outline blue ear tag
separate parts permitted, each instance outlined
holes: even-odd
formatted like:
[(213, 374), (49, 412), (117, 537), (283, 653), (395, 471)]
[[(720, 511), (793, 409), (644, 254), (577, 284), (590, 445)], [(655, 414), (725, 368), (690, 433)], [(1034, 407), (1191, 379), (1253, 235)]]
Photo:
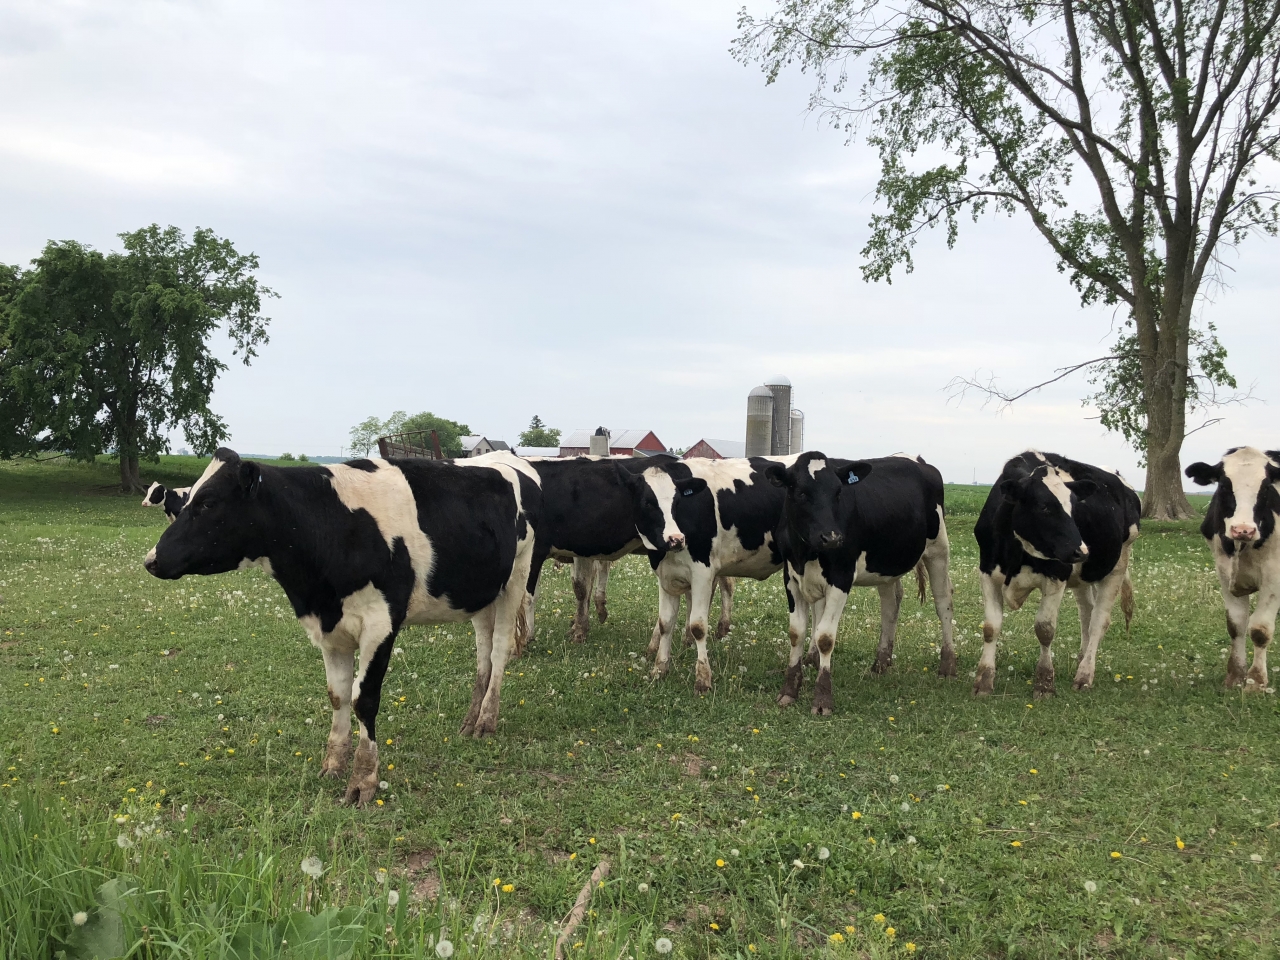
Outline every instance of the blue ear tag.
[(857, 483), (859, 478), (856, 474), (851, 472), (848, 477), (847, 483), (851, 485)]

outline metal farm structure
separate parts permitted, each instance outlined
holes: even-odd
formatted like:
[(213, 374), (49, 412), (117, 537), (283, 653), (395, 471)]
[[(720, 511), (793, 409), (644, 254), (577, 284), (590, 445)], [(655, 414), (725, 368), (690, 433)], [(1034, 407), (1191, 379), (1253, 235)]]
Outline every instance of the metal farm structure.
[(414, 458), (438, 460), (444, 460), (436, 430), (403, 433), (379, 437), (377, 441), (380, 457), (384, 459), (397, 458)]

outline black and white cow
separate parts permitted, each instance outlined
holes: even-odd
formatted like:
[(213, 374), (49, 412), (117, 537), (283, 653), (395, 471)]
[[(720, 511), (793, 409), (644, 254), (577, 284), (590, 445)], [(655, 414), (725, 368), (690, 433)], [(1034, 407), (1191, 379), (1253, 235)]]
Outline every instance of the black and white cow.
[(660, 585), (659, 614), (648, 652), (656, 658), (650, 674), (659, 679), (669, 672), (672, 636), (678, 619), (680, 598), (688, 595), (689, 611), (686, 637), (698, 648), (694, 687), (702, 693), (710, 689), (712, 677), (707, 650), (709, 607), (718, 578), (721, 582), (722, 598), (731, 603), (733, 576), (764, 580), (780, 569), (782, 561), (774, 542), (773, 531), (781, 514), (783, 492), (766, 481), (764, 471), (772, 463), (789, 464), (794, 457), (760, 458), (743, 459), (692, 459), (619, 477), (630, 486), (636, 505), (637, 529)]
[[(610, 564), (625, 555), (644, 551), (637, 531), (636, 503), (627, 479), (647, 470), (666, 471), (680, 463), (669, 455), (650, 458), (594, 458), (585, 456), (565, 459), (533, 458), (528, 461), (541, 479), (541, 514), (526, 601), (525, 630), (530, 637), (534, 629), (534, 609), (542, 566), (548, 558), (573, 563), (573, 588), (577, 603), (569, 637), (574, 643), (584, 641), (589, 632), (589, 604), (593, 590), (598, 619), (602, 624), (607, 618), (606, 594)], [(723, 607), (720, 626), (727, 634), (733, 584), (722, 586)]]
[(1078, 690), (1093, 687), (1098, 646), (1110, 625), (1112, 607), (1119, 596), (1127, 627), (1133, 615), (1133, 595), (1128, 573), (1131, 547), (1139, 532), (1140, 502), (1136, 493), (1118, 473), (1053, 454), (1028, 451), (1009, 459), (986, 501), (974, 529), (980, 552), (980, 569), (985, 611), (983, 628), (984, 644), (972, 692), (979, 697), (994, 692), (996, 646), (1000, 637), (1005, 604), (1017, 611), (1035, 588), (1042, 592), (1034, 630), (1041, 646), (1034, 684), (1034, 696), (1039, 697), (1055, 693), (1052, 647), (1061, 602), (1067, 587), (1075, 593), (1081, 621), (1081, 646), (1073, 687)]
[(952, 590), (948, 572), (949, 544), (944, 516), (943, 481), (937, 469), (921, 460), (903, 455), (859, 461), (829, 458), (820, 452), (807, 452), (788, 468), (780, 465), (768, 467), (769, 480), (786, 491), (785, 505), (778, 531), (779, 546), (786, 562), (791, 654), (778, 704), (785, 707), (797, 701), (802, 683), (802, 642), (813, 610), (812, 638), (818, 654), (818, 671), (812, 713), (828, 716), (832, 711), (831, 658), (845, 605), (853, 586), (875, 586), (880, 597), (881, 631), (873, 672), (881, 673), (890, 668), (903, 591), (901, 577), (924, 566), (943, 631), (939, 674), (954, 677), (956, 670), (952, 620)]
[[(1185, 474), (1199, 485), (1218, 484), (1201, 527), (1202, 535), (1209, 541), (1223, 597), (1231, 646), (1225, 683), (1227, 688), (1242, 686), (1249, 692), (1263, 691), (1269, 685), (1266, 655), (1280, 607), (1280, 537), (1275, 536), (1280, 510), (1280, 450), (1263, 451), (1249, 446), (1229, 449), (1215, 466), (1200, 461), (1187, 467)], [(1246, 674), (1246, 633), (1253, 643), (1253, 661)], [(1256, 605), (1250, 615), (1250, 595), (1257, 593)]]
[[(341, 778), (351, 759), (350, 717), (354, 708), (360, 735), (345, 799), (360, 805), (372, 798), (379, 781), (375, 724), (382, 684), (397, 633), (406, 624), (473, 620), (477, 645), (477, 677), (462, 733), (478, 737), (495, 732), (503, 673), (520, 614), (529, 573), (540, 498), (537, 475), (524, 461), (505, 453), (457, 461), (357, 459), (341, 465), (279, 468), (242, 460), (234, 451), (221, 448), (190, 492), (188, 503), (146, 558), (145, 568), (160, 579), (216, 574), (256, 564), (281, 584), (310, 639), (323, 653), (333, 718), (321, 774)], [(359, 651), (359, 674), (354, 674), (354, 654)]]
[(142, 503), (142, 507), (162, 506), (169, 523), (172, 523), (186, 503), (189, 495), (190, 487), (172, 489), (168, 489), (158, 482), (153, 482), (146, 491)]

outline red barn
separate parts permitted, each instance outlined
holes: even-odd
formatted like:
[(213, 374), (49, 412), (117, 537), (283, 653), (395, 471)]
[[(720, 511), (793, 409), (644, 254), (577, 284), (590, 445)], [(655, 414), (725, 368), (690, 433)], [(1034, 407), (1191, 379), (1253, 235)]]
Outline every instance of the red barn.
[[(609, 430), (609, 455), (618, 455), (631, 456), (635, 455), (648, 456), (665, 452), (666, 448), (653, 432), (637, 429)], [(560, 446), (560, 457), (570, 457), (590, 454), (590, 439), (594, 431), (589, 429), (577, 429)]]
[(683, 454), (682, 459), (701, 458), (716, 459), (739, 458), (745, 457), (745, 442), (705, 438), (698, 441)]

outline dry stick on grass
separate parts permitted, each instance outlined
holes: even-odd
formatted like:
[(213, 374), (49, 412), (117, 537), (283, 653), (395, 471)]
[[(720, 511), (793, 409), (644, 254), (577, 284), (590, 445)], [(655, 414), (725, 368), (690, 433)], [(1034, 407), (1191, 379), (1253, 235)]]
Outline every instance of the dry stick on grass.
[(556, 941), (555, 948), (555, 956), (560, 960), (564, 957), (564, 948), (571, 938), (574, 931), (585, 915), (593, 891), (600, 885), (609, 872), (610, 866), (608, 861), (602, 860), (591, 874), (590, 878), (580, 891), (573, 907), (565, 919), (562, 930)]

